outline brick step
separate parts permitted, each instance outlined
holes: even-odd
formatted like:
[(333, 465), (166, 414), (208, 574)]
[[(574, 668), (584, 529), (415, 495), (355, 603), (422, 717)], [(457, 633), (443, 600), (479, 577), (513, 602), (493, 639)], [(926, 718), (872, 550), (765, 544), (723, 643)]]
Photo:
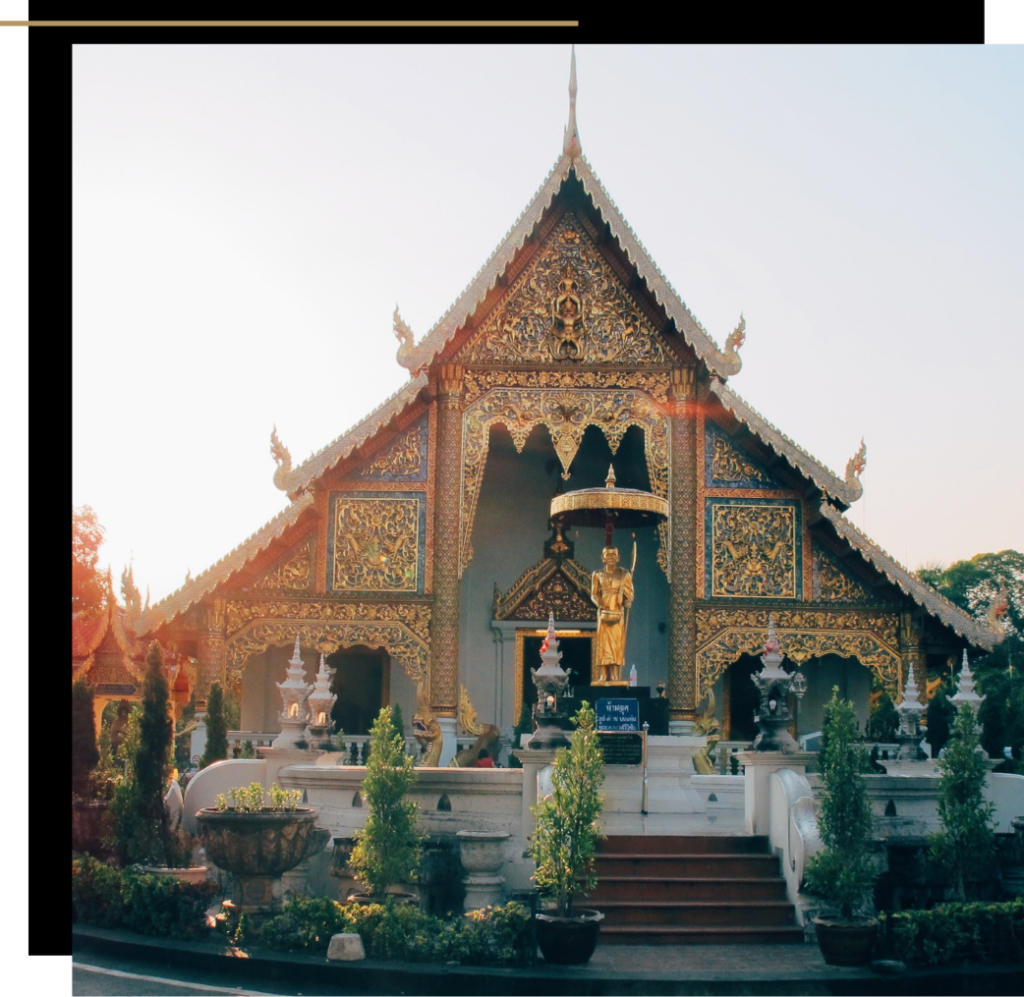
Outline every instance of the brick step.
[(684, 903), (663, 902), (599, 901), (591, 897), (587, 902), (606, 915), (601, 927), (610, 926), (663, 927), (720, 927), (725, 926), (737, 928), (792, 927), (794, 922), (793, 905), (784, 901), (771, 901), (759, 903), (741, 901)]
[(648, 900), (661, 901), (728, 901), (737, 899), (755, 901), (784, 899), (786, 895), (785, 881), (781, 878), (697, 878), (606, 876), (599, 879), (597, 888), (589, 897), (594, 903), (605, 900), (644, 902)]
[(689, 878), (759, 878), (779, 876), (779, 859), (774, 855), (746, 854), (708, 854), (691, 855), (652, 853), (642, 855), (623, 853), (600, 853), (595, 856), (595, 867), (599, 880), (606, 876), (650, 878), (654, 877)]
[(769, 850), (767, 836), (737, 835), (697, 835), (691, 836), (669, 835), (612, 835), (600, 840), (597, 845), (597, 854), (612, 853), (639, 855), (653, 853), (660, 854), (692, 855), (709, 853), (718, 854), (767, 854)]
[(602, 922), (598, 944), (607, 945), (623, 944), (636, 945), (736, 944), (755, 944), (800, 943), (804, 941), (803, 929), (795, 926), (785, 927), (764, 926), (751, 928), (722, 926), (700, 928), (696, 927), (616, 926), (605, 927)]

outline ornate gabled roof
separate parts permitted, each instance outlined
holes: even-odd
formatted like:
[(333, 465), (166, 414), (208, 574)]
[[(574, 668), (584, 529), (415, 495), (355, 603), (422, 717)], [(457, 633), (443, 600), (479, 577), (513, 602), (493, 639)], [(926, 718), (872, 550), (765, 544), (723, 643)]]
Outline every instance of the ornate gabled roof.
[(313, 492), (304, 492), (284, 510), (212, 566), (140, 615), (136, 623), (137, 632), (141, 634), (151, 633), (167, 621), (181, 614), (252, 560), (290, 527), (296, 523), (303, 512), (314, 504)]
[(79, 666), (73, 670), (73, 677), (78, 677), (88, 672), (93, 663), (95, 653), (109, 636), (122, 656), (124, 666), (130, 674), (141, 680), (142, 672), (136, 661), (142, 657), (143, 649), (133, 629), (126, 610), (118, 605), (114, 596), (112, 579), (108, 571), (107, 606), (98, 614), (90, 618), (83, 618), (81, 614), (72, 614), (72, 662)]
[(414, 372), (423, 371), (436, 358), (494, 288), (538, 224), (572, 171), (578, 180), (652, 295), (710, 371), (723, 379), (739, 372), (741, 365), (738, 349), (744, 340), (744, 321), (728, 338), (725, 351), (721, 350), (693, 315), (654, 262), (612, 200), (581, 152), (575, 117), (575, 63), (573, 59), (570, 90), (571, 100), (570, 122), (566, 129), (563, 151), (534, 196), (487, 261), (455, 302), (418, 345), (412, 345), (408, 327), (396, 321), (396, 329), (403, 341), (398, 355), (400, 363)]
[(747, 425), (751, 432), (810, 480), (829, 497), (837, 500), (846, 507), (861, 497), (864, 488), (853, 470), (854, 460), (849, 463), (845, 480), (826, 467), (768, 421), (721, 381), (713, 378), (710, 383), (710, 391), (734, 417)]
[(571, 557), (546, 557), (526, 570), (503, 596), (496, 584), (494, 592), (493, 613), (496, 620), (503, 620), (517, 618), (517, 610), (529, 601), (530, 597), (541, 591), (545, 585), (556, 573), (561, 572), (573, 587), (586, 605), (590, 607), (589, 597), (591, 582), (591, 573)]
[(689, 310), (640, 242), (582, 155), (575, 158), (564, 151), (525, 210), (521, 214), (494, 252), (453, 305), (417, 346), (400, 350), (399, 361), (412, 371), (422, 371), (435, 359), (493, 289), (537, 225), (570, 173), (574, 172), (619, 244), (655, 299), (664, 309), (686, 341), (714, 374), (723, 378), (739, 372), (741, 363), (737, 350), (743, 340), (743, 324), (731, 335), (723, 352)]
[(290, 496), (308, 487), (318, 478), (346, 458), (356, 449), (368, 441), (393, 419), (399, 416), (416, 401), (420, 391), (428, 385), (426, 374), (420, 373), (354, 426), (342, 434), (292, 471), (284, 485)]
[(842, 513), (823, 501), (820, 508), (823, 515), (834, 527), (839, 535), (855, 549), (878, 571), (937, 619), (973, 645), (990, 650), (1003, 639), (1003, 633), (972, 617), (901, 565), (858, 529)]

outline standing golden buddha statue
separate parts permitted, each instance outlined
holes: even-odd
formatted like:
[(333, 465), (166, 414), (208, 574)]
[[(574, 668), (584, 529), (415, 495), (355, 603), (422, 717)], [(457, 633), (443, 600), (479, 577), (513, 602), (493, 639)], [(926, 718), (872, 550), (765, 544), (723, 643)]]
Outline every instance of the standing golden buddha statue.
[(603, 570), (595, 571), (592, 576), (591, 598), (597, 609), (598, 664), (600, 669), (600, 679), (593, 684), (617, 683), (624, 662), (629, 609), (634, 597), (632, 573), (619, 565), (619, 553), (615, 547), (607, 546), (602, 551)]

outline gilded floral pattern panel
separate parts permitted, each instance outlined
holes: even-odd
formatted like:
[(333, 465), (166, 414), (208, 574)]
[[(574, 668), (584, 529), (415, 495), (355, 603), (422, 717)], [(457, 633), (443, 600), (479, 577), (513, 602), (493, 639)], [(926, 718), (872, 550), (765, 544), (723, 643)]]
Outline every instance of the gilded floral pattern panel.
[(772, 475), (756, 461), (732, 443), (726, 434), (711, 422), (707, 422), (705, 440), (705, 479), (707, 488), (766, 489), (784, 489), (788, 486)]
[(486, 320), (480, 334), (462, 349), (458, 359), (463, 363), (606, 363), (626, 365), (668, 364), (670, 358), (657, 330), (571, 211), (559, 220), (534, 258), (515, 277), (502, 301)]
[(425, 503), (423, 493), (338, 493), (330, 495), (331, 530), (328, 553), (328, 590), (335, 592), (370, 592), (415, 593), (423, 591), (424, 567)]
[(251, 587), (257, 590), (282, 590), (295, 592), (306, 591), (312, 588), (315, 557), (315, 543), (316, 535), (315, 531), (304, 540), (299, 548), (286, 554), (269, 570), (264, 573)]
[(711, 499), (706, 502), (706, 577), (710, 578), (710, 597), (771, 598), (802, 598), (800, 505), (796, 501), (745, 499)]
[(845, 571), (831, 554), (815, 543), (812, 548), (812, 589), (811, 598), (816, 602), (842, 602), (853, 603), (877, 601), (864, 584)]
[(357, 478), (369, 481), (425, 481), (427, 477), (427, 450), (428, 438), (427, 419), (425, 416), (372, 457), (369, 462), (356, 473)]

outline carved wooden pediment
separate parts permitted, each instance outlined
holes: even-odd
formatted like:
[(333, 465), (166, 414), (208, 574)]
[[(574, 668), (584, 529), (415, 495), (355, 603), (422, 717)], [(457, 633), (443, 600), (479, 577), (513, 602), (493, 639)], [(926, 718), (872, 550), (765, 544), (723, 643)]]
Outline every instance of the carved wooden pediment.
[(481, 331), (460, 350), (459, 361), (468, 364), (608, 364), (636, 366), (671, 365), (672, 355), (644, 307), (628, 289), (626, 276), (598, 249), (586, 221), (568, 210), (554, 226), (536, 255), (511, 279), (508, 292), (483, 323)]
[(504, 596), (495, 585), (494, 616), (495, 620), (521, 620), (528, 621), (545, 620), (552, 611), (557, 622), (592, 622), (596, 620), (596, 608), (590, 599), (591, 574), (571, 558), (549, 558), (544, 559), (526, 571)]

